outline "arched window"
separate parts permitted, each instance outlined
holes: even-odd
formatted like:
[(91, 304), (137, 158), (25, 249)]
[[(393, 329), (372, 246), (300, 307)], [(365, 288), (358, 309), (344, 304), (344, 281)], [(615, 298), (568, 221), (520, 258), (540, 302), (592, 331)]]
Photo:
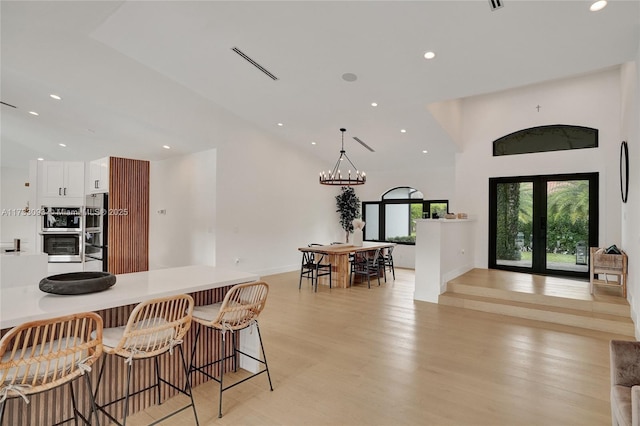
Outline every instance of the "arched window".
[(557, 124), (559, 125), (549, 125), (534, 127), (517, 131), (493, 141), (493, 156), (512, 155), (575, 149), (594, 148), (598, 147), (598, 129), (579, 126)]
[(362, 209), (363, 218), (365, 222), (364, 239), (371, 241), (385, 241), (409, 244), (415, 244), (415, 219), (444, 217), (448, 210), (448, 200), (425, 200), (422, 192), (414, 188), (408, 187), (396, 187), (384, 193), (379, 201), (363, 202)]

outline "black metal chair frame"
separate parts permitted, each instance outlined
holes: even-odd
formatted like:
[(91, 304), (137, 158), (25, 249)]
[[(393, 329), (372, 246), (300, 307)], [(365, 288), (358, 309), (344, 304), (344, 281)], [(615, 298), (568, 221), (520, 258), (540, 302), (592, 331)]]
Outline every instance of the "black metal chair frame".
[[(195, 355), (200, 331), (203, 326), (200, 324), (196, 324), (196, 335), (194, 340), (191, 364), (189, 369), (190, 373), (198, 372), (215, 381), (220, 385), (219, 396), (219, 413), (218, 418), (222, 418), (222, 393), (227, 390), (266, 372), (269, 382), (270, 390), (273, 391), (273, 387), (267, 362), (258, 322), (256, 319), (255, 324), (260, 344), (263, 359), (257, 358), (237, 348), (237, 333), (241, 330), (236, 330), (230, 331), (232, 339), (232, 349), (231, 354), (226, 354), (225, 343), (225, 337), (226, 331), (215, 329), (214, 330), (222, 335), (221, 353), (221, 357), (216, 360), (200, 366), (195, 365)], [(238, 367), (238, 359), (239, 355), (243, 355), (256, 361), (262, 364), (265, 368), (225, 387), (223, 382), (224, 374), (224, 365), (220, 366), (220, 373), (218, 377), (208, 372), (209, 367), (216, 365), (230, 359), (232, 360), (233, 370), (236, 374)]]
[[(370, 286), (371, 276), (375, 276), (378, 280), (378, 284), (380, 287), (380, 270), (384, 270), (380, 254), (382, 249), (378, 248), (372, 257), (368, 251), (361, 251), (354, 253), (353, 259), (351, 260), (349, 282), (350, 287), (352, 284), (353, 275), (361, 275), (367, 277), (368, 289)], [(386, 273), (385, 275), (385, 283), (386, 281)]]
[[(128, 415), (129, 398), (141, 393), (156, 388), (157, 405), (162, 405), (160, 383), (164, 383), (172, 388), (189, 397), (191, 401), (191, 403), (149, 424), (149, 426), (157, 424), (191, 407), (193, 408), (196, 422), (196, 425), (200, 425), (195, 410), (195, 405), (189, 377), (189, 372), (184, 355), (182, 345), (177, 345), (180, 355), (181, 362), (185, 372), (185, 387), (181, 388), (161, 377), (159, 372), (160, 370), (159, 365), (158, 356), (153, 357), (154, 362), (156, 379), (155, 383), (130, 393), (132, 371), (134, 362), (139, 362), (145, 360), (133, 359), (131, 363), (127, 363), (127, 383), (125, 395), (121, 397), (101, 405), (97, 405), (98, 410), (101, 412), (117, 425), (121, 426), (125, 426)], [(125, 416), (122, 423), (106, 410), (106, 408), (123, 400), (125, 401), (123, 412)], [(103, 376), (106, 360), (104, 358), (99, 374), (95, 392), (94, 399), (97, 397), (97, 391)]]
[(381, 258), (384, 270), (385, 270), (385, 283), (386, 281), (386, 271), (388, 267), (391, 272), (392, 272), (392, 275), (395, 282), (395, 271), (393, 257), (392, 252), (393, 254), (394, 246), (390, 246), (392, 247), (385, 248), (386, 252), (383, 251)]
[[(310, 279), (315, 292), (317, 292), (318, 282), (319, 277), (329, 275), (329, 288), (332, 289), (332, 265), (329, 263), (322, 263), (325, 255), (308, 251), (304, 251), (303, 253), (299, 283), (299, 291), (301, 288), (302, 278), (304, 277)], [(321, 244), (309, 244), (309, 247), (317, 246), (321, 246)]]

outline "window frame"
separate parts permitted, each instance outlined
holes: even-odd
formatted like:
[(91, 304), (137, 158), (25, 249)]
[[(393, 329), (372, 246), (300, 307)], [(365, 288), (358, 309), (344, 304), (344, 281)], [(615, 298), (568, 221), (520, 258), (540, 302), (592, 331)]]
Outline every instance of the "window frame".
[[(411, 204), (422, 204), (422, 218), (430, 218), (431, 204), (445, 204), (447, 213), (449, 212), (449, 200), (444, 199), (430, 200), (426, 200), (419, 198), (397, 198), (385, 199), (384, 196), (390, 192), (399, 189), (407, 188), (414, 191), (418, 191), (414, 188), (408, 187), (397, 187), (391, 189), (383, 194), (380, 201), (362, 201), (361, 206), (362, 217), (365, 224), (364, 236), (366, 233), (367, 222), (366, 213), (368, 205), (378, 205), (378, 239), (366, 239), (366, 241), (385, 242), (389, 242), (386, 237), (385, 227), (386, 221), (386, 206), (391, 205), (404, 204), (409, 206), (408, 213), (408, 235), (410, 235), (412, 225), (411, 220)], [(394, 243), (402, 245), (415, 245), (415, 242), (403, 242), (393, 241)]]

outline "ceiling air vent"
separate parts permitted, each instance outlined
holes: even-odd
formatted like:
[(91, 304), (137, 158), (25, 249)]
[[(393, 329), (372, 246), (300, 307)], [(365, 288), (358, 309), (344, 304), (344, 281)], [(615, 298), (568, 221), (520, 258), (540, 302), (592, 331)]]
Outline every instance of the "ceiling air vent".
[(0, 101), (0, 104), (10, 107), (14, 108), (18, 108), (15, 106), (2, 101)]
[(374, 149), (373, 149), (369, 146), (363, 141), (357, 137), (353, 137), (354, 141), (355, 140), (367, 149), (372, 152), (375, 152)]
[(275, 75), (270, 72), (265, 68), (252, 59), (239, 49), (237, 47), (233, 47), (232, 50), (243, 58), (269, 77), (273, 80), (278, 80), (278, 79)]
[(502, 0), (489, 0), (490, 6), (492, 11), (494, 11), (504, 6), (504, 4)]

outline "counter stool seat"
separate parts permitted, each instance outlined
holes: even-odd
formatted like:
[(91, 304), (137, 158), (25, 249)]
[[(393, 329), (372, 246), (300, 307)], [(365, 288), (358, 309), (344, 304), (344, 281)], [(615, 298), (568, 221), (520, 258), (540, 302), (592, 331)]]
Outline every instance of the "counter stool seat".
[[(100, 424), (93, 396), (89, 374), (85, 374), (100, 357), (102, 353), (102, 336), (103, 322), (101, 317), (95, 313), (85, 312), (43, 320), (28, 322), (13, 328), (0, 340), (0, 425), (3, 419), (5, 405), (8, 399), (22, 398), (28, 404), (30, 395), (46, 391), (68, 384), (72, 402), (73, 418), (60, 421), (64, 423), (74, 419), (77, 426), (79, 420), (86, 424), (91, 425), (91, 417), (95, 416), (96, 424)], [(72, 381), (81, 376), (85, 378), (86, 394), (89, 395), (91, 411), (88, 418), (78, 410)]]
[[(191, 325), (194, 302), (191, 296), (183, 294), (169, 297), (152, 299), (138, 304), (131, 313), (125, 326), (105, 328), (103, 334), (104, 353), (108, 355), (115, 355), (124, 360), (127, 367), (127, 375), (125, 381), (124, 396), (112, 400), (102, 404), (98, 404), (98, 409), (104, 413), (109, 419), (119, 425), (124, 426), (127, 420), (130, 396), (152, 389), (156, 389), (156, 403), (161, 405), (160, 382), (165, 384), (189, 397), (191, 402), (185, 406), (174, 411), (151, 424), (157, 424), (190, 407), (194, 410), (195, 425), (199, 424), (192, 393), (188, 371), (181, 343), (184, 336)], [(160, 376), (160, 370), (158, 357), (166, 353), (172, 354), (176, 346), (180, 355), (180, 363), (185, 375), (185, 386), (179, 386)], [(137, 362), (146, 359), (154, 359), (156, 383), (135, 391), (131, 392), (131, 381), (132, 371)], [(120, 401), (124, 401), (123, 416), (122, 423), (112, 414), (106, 408)], [(95, 393), (97, 398), (106, 363), (106, 359), (102, 365), (98, 378), (98, 383)], [(108, 383), (104, 386), (112, 387), (113, 383)]]

